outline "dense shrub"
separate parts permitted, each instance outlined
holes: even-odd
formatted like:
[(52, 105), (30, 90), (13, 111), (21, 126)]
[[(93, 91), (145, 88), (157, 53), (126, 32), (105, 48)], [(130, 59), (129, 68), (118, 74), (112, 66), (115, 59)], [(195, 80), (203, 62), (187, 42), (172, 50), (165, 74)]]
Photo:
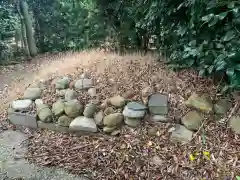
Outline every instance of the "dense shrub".
[[(194, 67), (198, 69), (200, 75), (206, 75), (225, 74), (232, 88), (240, 88), (240, 1), (218, 0), (154, 0), (150, 1), (144, 0), (135, 0), (133, 1), (125, 0), (27, 0), (34, 20), (34, 27), (37, 46), (40, 52), (46, 52), (70, 50), (75, 50), (100, 46), (107, 37), (113, 42), (110, 46), (121, 51), (125, 51), (130, 49), (137, 50), (146, 50), (151, 37), (156, 37), (155, 45), (158, 51), (164, 52), (168, 57), (170, 66), (174, 68), (183, 68)], [(13, 17), (15, 6), (9, 6), (0, 12), (0, 27), (14, 27), (11, 25), (15, 22)], [(1, 45), (1, 49), (6, 49), (6, 46)], [(7, 2), (16, 2), (19, 0), (11, 1)], [(2, 38), (2, 31), (0, 37)]]
[[(227, 75), (231, 87), (238, 88), (240, 87), (240, 6), (240, 1), (218, 0), (163, 0), (147, 1), (143, 0), (129, 1), (125, 0), (121, 1), (113, 0), (96, 0), (100, 6), (105, 17), (107, 17), (112, 26), (117, 26), (117, 31), (123, 32), (122, 36), (126, 39), (130, 39), (135, 36), (128, 32), (134, 32), (148, 38), (152, 35), (156, 35), (157, 39), (157, 47), (159, 51), (163, 50), (169, 58), (169, 62), (173, 68), (180, 68), (195, 67), (199, 69), (199, 75), (212, 75), (221, 72)], [(127, 22), (129, 29), (125, 30)]]
[(98, 14), (98, 11), (94, 3), (90, 0), (85, 0), (81, 1), (77, 0), (67, 0), (29, 0), (29, 4), (33, 12), (35, 23), (36, 38), (38, 47), (42, 52), (57, 51), (74, 50), (92, 47), (99, 45), (100, 41), (105, 38), (106, 34), (105, 28), (103, 22)]

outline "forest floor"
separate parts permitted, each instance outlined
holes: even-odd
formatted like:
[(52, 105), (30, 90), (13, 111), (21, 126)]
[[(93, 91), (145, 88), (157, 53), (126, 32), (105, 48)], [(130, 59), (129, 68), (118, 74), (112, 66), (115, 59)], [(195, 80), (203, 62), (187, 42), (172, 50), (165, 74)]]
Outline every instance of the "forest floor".
[[(89, 174), (95, 179), (144, 179), (148, 180), (152, 179), (167, 180), (174, 179), (179, 180), (183, 179), (187, 180), (202, 179), (236, 179), (236, 175), (240, 175), (240, 137), (232, 132), (226, 125), (218, 124), (216, 120), (211, 115), (207, 115), (203, 125), (205, 143), (201, 134), (197, 130), (191, 142), (183, 145), (173, 143), (169, 141), (169, 131), (189, 109), (183, 102), (193, 93), (207, 93), (212, 97), (216, 96), (218, 89), (213, 83), (211, 79), (199, 77), (197, 72), (190, 70), (184, 70), (177, 72), (172, 72), (165, 66), (163, 62), (157, 62), (155, 57), (151, 55), (142, 56), (138, 54), (120, 56), (116, 54), (91, 51), (92, 52), (71, 53), (38, 57), (32, 60), (32, 63), (23, 64), (1, 70), (0, 77), (0, 86), (1, 120), (3, 125), (10, 129), (12, 127), (6, 123), (6, 110), (8, 103), (21, 96), (27, 86), (35, 81), (42, 79), (48, 79), (58, 75), (61, 76), (72, 74), (76, 75), (86, 72), (90, 74), (93, 79), (97, 80), (99, 97), (108, 98), (116, 94), (120, 94), (131, 90), (137, 97), (141, 90), (147, 87), (155, 88), (155, 91), (169, 94), (170, 111), (168, 115), (173, 121), (172, 123), (164, 123), (154, 126), (157, 130), (156, 135), (149, 135), (148, 129), (154, 127), (150, 123), (135, 129), (128, 128), (123, 131), (119, 137), (90, 137), (86, 136), (78, 137), (72, 137), (67, 135), (46, 131), (40, 131), (36, 132), (28, 131), (32, 135), (28, 149), (27, 159), (37, 164), (45, 166), (55, 166), (63, 168), (75, 174)], [(193, 161), (189, 158), (190, 155), (201, 151), (210, 152), (210, 158), (206, 159), (200, 158)], [(79, 147), (78, 149), (72, 147)]]

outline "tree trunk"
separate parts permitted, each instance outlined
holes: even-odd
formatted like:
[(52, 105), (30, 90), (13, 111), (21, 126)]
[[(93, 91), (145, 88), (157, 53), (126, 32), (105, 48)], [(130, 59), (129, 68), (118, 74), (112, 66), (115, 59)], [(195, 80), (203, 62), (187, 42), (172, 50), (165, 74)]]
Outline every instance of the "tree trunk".
[(28, 11), (28, 7), (27, 3), (23, 0), (20, 0), (20, 7), (23, 18), (24, 24), (25, 24), (26, 34), (28, 46), (29, 52), (31, 56), (35, 56), (37, 55), (37, 51), (35, 39), (34, 40), (32, 21), (30, 15)]

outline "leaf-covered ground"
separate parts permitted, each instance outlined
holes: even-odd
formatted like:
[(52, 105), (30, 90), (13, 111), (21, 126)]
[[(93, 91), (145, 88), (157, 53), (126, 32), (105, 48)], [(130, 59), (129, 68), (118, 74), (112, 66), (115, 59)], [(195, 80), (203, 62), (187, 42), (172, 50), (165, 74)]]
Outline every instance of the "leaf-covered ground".
[[(192, 141), (184, 145), (171, 143), (169, 139), (170, 133), (169, 131), (189, 109), (182, 104), (193, 92), (202, 93), (208, 93), (213, 99), (216, 95), (217, 89), (213, 84), (212, 80), (198, 77), (197, 73), (190, 70), (186, 70), (178, 72), (171, 72), (162, 62), (156, 62), (154, 56), (147, 55), (143, 56), (136, 54), (121, 56), (115, 54), (90, 51), (92, 52), (72, 53), (45, 57), (41, 67), (35, 65), (20, 81), (9, 86), (8, 93), (1, 99), (1, 104), (8, 102), (20, 95), (23, 91), (24, 87), (35, 80), (51, 78), (55, 76), (71, 75), (73, 79), (78, 78), (83, 72), (87, 72), (94, 80), (96, 85), (98, 97), (102, 101), (117, 94), (121, 95), (127, 92), (133, 93), (132, 99), (141, 100), (141, 90), (147, 87), (159, 92), (168, 93), (170, 106), (169, 117), (173, 123), (161, 124), (152, 124), (148, 122), (148, 118), (146, 118), (142, 126), (136, 129), (124, 127), (119, 137), (107, 136), (96, 137), (90, 136), (75, 137), (48, 131), (32, 132), (32, 137), (30, 140), (29, 152), (26, 156), (29, 160), (35, 163), (46, 166), (59, 166), (67, 169), (71, 172), (78, 174), (87, 173), (94, 179), (114, 179), (141, 179), (152, 180), (156, 179), (167, 180), (174, 179), (178, 180), (221, 179), (227, 178), (234, 179), (240, 174), (240, 136), (235, 134), (225, 125), (219, 124), (217, 120), (211, 115), (206, 115), (204, 123), (202, 125), (204, 131), (198, 131), (194, 136)], [(209, 152), (211, 158), (201, 155), (191, 161), (190, 155), (196, 153)], [(45, 98), (54, 98), (54, 96), (45, 94)], [(2, 109), (2, 120), (5, 119), (4, 109)]]

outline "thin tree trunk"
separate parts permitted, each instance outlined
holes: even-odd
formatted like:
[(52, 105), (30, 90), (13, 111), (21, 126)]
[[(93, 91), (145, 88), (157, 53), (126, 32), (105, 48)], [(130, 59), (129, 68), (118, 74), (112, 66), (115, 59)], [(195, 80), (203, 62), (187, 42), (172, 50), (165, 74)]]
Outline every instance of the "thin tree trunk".
[(23, 18), (24, 24), (25, 24), (26, 34), (28, 46), (29, 52), (31, 56), (35, 56), (37, 55), (37, 51), (35, 39), (34, 40), (32, 21), (28, 10), (28, 6), (27, 4), (24, 0), (20, 0), (20, 7)]
[(21, 42), (22, 48), (24, 48), (25, 55), (26, 54), (29, 58), (30, 54), (29, 51), (26, 37), (26, 33), (24, 25), (24, 23), (22, 15), (20, 11), (19, 3), (16, 3), (16, 6), (20, 21), (21, 25)]

